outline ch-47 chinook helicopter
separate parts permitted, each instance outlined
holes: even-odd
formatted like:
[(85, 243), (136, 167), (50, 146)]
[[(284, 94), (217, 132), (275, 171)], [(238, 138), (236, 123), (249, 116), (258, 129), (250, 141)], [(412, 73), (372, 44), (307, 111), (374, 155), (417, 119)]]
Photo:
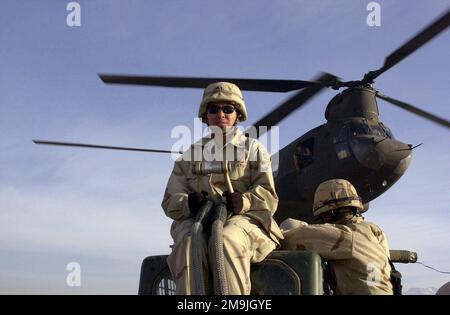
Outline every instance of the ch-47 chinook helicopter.
[[(341, 178), (347, 179), (355, 186), (367, 209), (368, 203), (386, 191), (404, 174), (410, 163), (413, 146), (395, 139), (389, 128), (379, 120), (379, 113), (376, 98), (381, 99), (447, 128), (450, 128), (450, 121), (427, 112), (407, 103), (382, 94), (373, 87), (374, 80), (446, 29), (450, 23), (450, 11), (446, 11), (443, 15), (388, 56), (381, 68), (366, 73), (361, 80), (351, 81), (342, 81), (334, 75), (324, 73), (312, 81), (226, 78), (172, 77), (99, 74), (104, 83), (142, 85), (187, 88), (205, 88), (208, 84), (219, 81), (225, 81), (237, 84), (242, 90), (266, 92), (287, 92), (299, 90), (291, 97), (254, 124), (257, 130), (259, 126), (265, 126), (269, 129), (306, 103), (324, 88), (345, 89), (330, 101), (325, 112), (326, 123), (309, 131), (292, 142), (278, 152), (279, 168), (275, 178), (276, 189), (280, 200), (275, 219), (279, 222), (288, 217), (301, 219), (312, 223), (312, 203), (315, 190), (320, 183), (328, 179)], [(256, 286), (254, 292), (274, 294), (322, 294), (325, 288), (321, 260), (315, 253), (291, 253), (283, 251), (275, 251), (261, 264), (252, 270), (252, 282), (263, 284), (263, 288)], [(152, 256), (143, 261), (139, 293), (145, 294), (166, 293), (170, 291), (170, 274), (165, 263), (165, 256)], [(41, 140), (34, 140), (34, 143), (95, 148), (158, 152), (172, 152), (163, 150), (143, 149)], [(394, 262), (415, 262), (416, 257), (415, 253), (404, 251), (391, 251), (391, 257)], [(284, 267), (287, 263), (291, 271)]]

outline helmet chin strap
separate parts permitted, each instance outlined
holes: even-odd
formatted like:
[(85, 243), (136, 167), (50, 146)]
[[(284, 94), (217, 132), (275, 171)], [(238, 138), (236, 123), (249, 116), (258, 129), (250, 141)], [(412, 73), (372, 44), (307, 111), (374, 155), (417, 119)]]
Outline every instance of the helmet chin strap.
[(360, 216), (358, 209), (354, 207), (346, 207), (342, 208), (334, 209), (330, 211), (331, 215), (331, 222), (336, 222), (348, 217), (348, 220), (343, 224), (345, 224), (354, 217), (356, 216)]
[[(235, 132), (236, 132), (237, 126), (236, 124), (232, 126), (227, 126), (219, 128), (222, 130), (222, 134), (225, 136), (229, 136), (227, 135), (232, 134)], [(212, 127), (208, 124), (207, 123), (208, 127)], [(214, 133), (213, 133), (214, 135), (216, 134)]]

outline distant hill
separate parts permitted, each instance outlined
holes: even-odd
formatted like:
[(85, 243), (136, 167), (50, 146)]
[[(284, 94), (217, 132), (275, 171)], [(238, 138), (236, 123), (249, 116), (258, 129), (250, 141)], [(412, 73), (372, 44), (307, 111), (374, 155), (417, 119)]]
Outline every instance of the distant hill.
[(429, 287), (427, 288), (412, 288), (404, 289), (403, 291), (403, 295), (435, 295), (438, 289), (438, 288), (433, 287)]

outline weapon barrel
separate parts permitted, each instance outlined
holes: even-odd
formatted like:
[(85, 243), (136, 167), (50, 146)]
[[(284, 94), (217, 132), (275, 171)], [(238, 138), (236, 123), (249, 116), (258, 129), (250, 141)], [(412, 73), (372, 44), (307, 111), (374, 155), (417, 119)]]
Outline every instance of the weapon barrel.
[(417, 262), (417, 253), (415, 252), (410, 251), (406, 250), (390, 250), (390, 254), (391, 260), (394, 263), (413, 263)]

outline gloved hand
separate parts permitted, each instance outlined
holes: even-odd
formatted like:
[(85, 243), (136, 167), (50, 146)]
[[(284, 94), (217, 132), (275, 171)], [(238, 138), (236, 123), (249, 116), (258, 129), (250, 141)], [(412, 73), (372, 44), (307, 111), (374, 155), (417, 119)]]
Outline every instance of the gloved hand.
[(237, 192), (229, 193), (231, 192), (225, 191), (223, 195), (226, 199), (226, 204), (227, 210), (236, 214), (240, 214), (242, 212), (243, 206), (243, 197), (241, 193)]
[(193, 192), (188, 195), (188, 204), (190, 212), (192, 216), (196, 216), (199, 210), (206, 200), (208, 193), (204, 191), (201, 192), (203, 193)]

